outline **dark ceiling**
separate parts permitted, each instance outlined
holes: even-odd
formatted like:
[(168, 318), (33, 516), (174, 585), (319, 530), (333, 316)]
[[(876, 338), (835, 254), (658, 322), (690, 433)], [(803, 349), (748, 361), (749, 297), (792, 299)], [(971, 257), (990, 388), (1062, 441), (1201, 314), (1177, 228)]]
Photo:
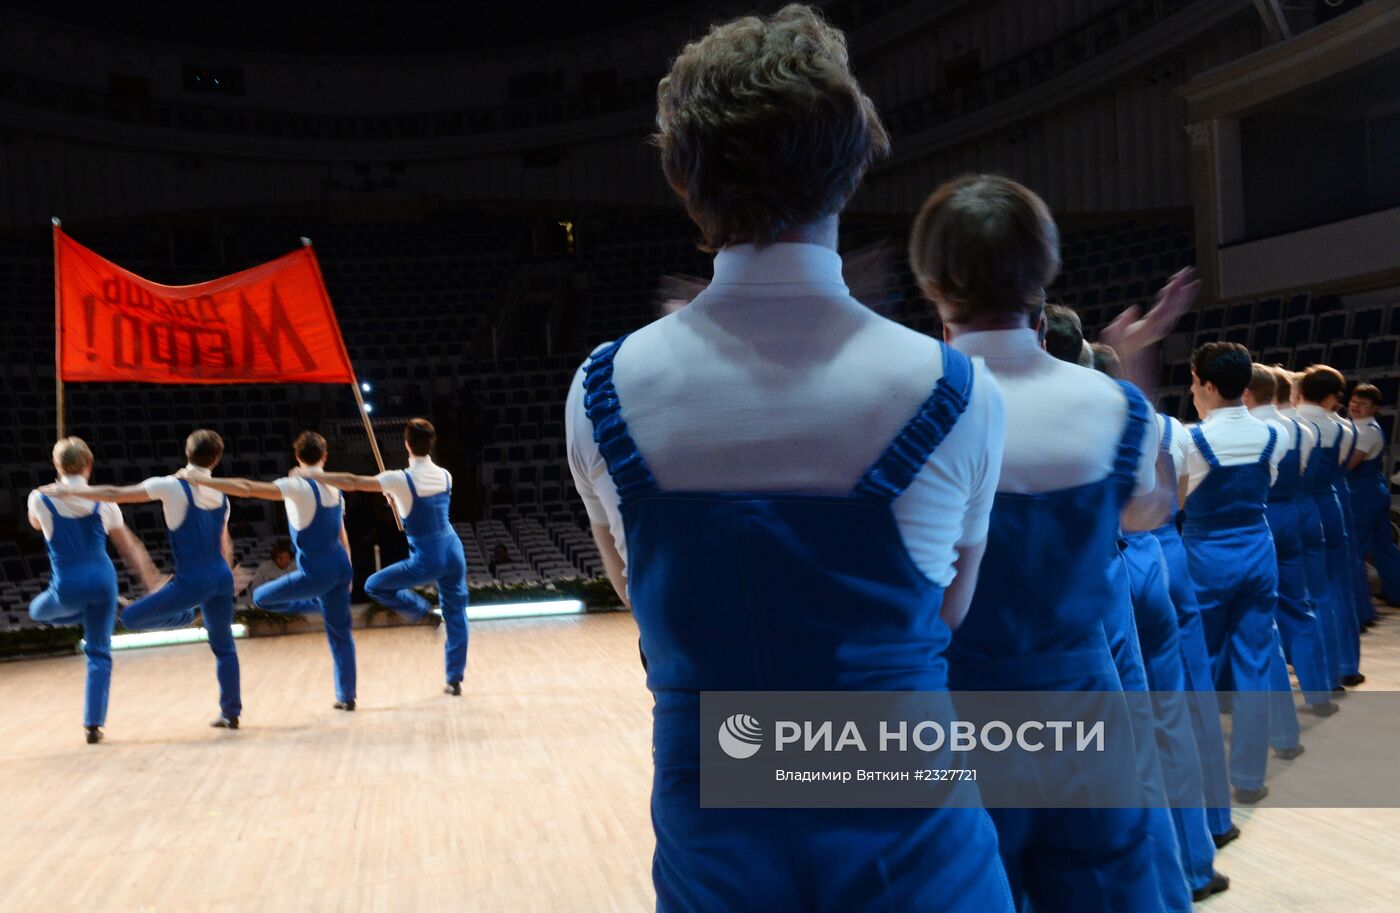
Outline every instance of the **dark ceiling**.
[(539, 44), (579, 36), (618, 25), (676, 13), (703, 16), (708, 4), (691, 0), (512, 0), (488, 2), (477, 0), (356, 0), (352, 2), (317, 2), (313, 0), (221, 0), (217, 2), (180, 0), (5, 0), (0, 6), (96, 32), (225, 50), (347, 55), (435, 54)]

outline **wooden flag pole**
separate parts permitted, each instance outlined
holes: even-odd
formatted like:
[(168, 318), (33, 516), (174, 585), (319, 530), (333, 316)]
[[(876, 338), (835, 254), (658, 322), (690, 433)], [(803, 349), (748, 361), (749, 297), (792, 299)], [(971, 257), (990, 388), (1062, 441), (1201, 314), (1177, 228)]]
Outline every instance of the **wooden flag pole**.
[(55, 302), (55, 382), (57, 410), (57, 441), (65, 436), (66, 426), (64, 382), (62, 376), (62, 355), (63, 333), (59, 254), (60, 249), (59, 234), (61, 227), (61, 220), (52, 216), (54, 267)]
[[(338, 333), (340, 345), (347, 365), (351, 367), (351, 383), (353, 396), (367, 435), (376, 465), (381, 473), (386, 469), (373, 428), (371, 419), (365, 407), (358, 379), (344, 345), (343, 334)], [(327, 301), (330, 300), (318, 262), (313, 252), (311, 258), (318, 282)], [(394, 502), (385, 494), (398, 530), (403, 531), (403, 524)], [(311, 240), (302, 236), (301, 241), (304, 247), (311, 251)]]

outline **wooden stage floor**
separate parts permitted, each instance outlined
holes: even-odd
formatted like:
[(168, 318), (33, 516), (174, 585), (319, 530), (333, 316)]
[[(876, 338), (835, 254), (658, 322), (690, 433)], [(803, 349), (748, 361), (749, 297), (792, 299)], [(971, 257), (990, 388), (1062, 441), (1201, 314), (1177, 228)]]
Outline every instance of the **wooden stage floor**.
[[(212, 659), (202, 644), (117, 653), (106, 742), (84, 745), (80, 724), (82, 665), (80, 657), (0, 664), (0, 912), (414, 913), (418, 911), (650, 911), (649, 710), (631, 617), (620, 613), (579, 618), (484, 622), (473, 625), (468, 690), (460, 699), (441, 695), (441, 646), (420, 627), (358, 631), (361, 708), (351, 715), (332, 710), (328, 654), (319, 634), (241, 641), (246, 728), (233, 733), (206, 728), (216, 711)], [(1217, 866), (1233, 880), (1232, 890), (1199, 906), (1210, 913), (1394, 911), (1400, 894), (1400, 810), (1276, 810), (1265, 807), (1237, 813), (1245, 836), (1222, 852)], [(1363, 640), (1368, 689), (1400, 690), (1400, 617), (1392, 615)], [(1326, 724), (1306, 716), (1306, 758), (1327, 762)]]

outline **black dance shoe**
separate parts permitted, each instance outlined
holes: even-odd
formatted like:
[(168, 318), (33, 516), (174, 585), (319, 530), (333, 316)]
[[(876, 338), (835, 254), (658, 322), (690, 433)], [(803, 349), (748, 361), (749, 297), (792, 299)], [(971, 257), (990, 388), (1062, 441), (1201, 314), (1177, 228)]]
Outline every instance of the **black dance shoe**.
[(1244, 805), (1253, 805), (1263, 800), (1269, 793), (1269, 787), (1265, 785), (1256, 790), (1235, 788), (1234, 793), (1234, 798), (1236, 803)]
[(1304, 747), (1300, 744), (1290, 748), (1274, 749), (1274, 753), (1277, 758), (1281, 760), (1292, 760), (1304, 753)]
[(209, 724), (213, 728), (217, 728), (235, 730), (239, 729), (239, 719), (237, 716), (233, 717), (226, 717), (222, 715)]
[(98, 744), (103, 738), (103, 734), (100, 726), (86, 726), (85, 730), (86, 744)]
[(337, 701), (333, 704), (333, 708), (342, 711), (353, 712), (356, 708), (356, 703), (354, 699), (351, 699), (346, 701)]
[(1338, 712), (1340, 708), (1338, 704), (1334, 701), (1328, 701), (1324, 703), (1311, 705), (1309, 708), (1313, 714), (1321, 718), (1326, 718)]
[(1238, 827), (1233, 825), (1226, 833), (1218, 835), (1212, 835), (1212, 839), (1214, 844), (1217, 849), (1221, 849), (1241, 836), (1241, 832)]
[(1211, 896), (1228, 890), (1230, 886), (1230, 881), (1228, 877), (1219, 873), (1215, 873), (1209, 882), (1201, 888), (1193, 890), (1192, 895), (1193, 902), (1200, 902)]
[(1367, 678), (1362, 674), (1358, 674), (1344, 675), (1341, 680), (1342, 685), (1346, 687), (1355, 687), (1365, 682)]
[(458, 682), (448, 682), (444, 688), (442, 693), (454, 696), (460, 696), (462, 692), (461, 686), (461, 682), (457, 681)]

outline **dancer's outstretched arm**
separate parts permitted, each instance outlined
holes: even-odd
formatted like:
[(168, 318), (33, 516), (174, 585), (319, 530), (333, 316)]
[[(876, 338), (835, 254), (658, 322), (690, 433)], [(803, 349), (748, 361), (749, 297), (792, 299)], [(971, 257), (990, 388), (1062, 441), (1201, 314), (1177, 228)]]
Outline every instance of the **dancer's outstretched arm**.
[[(314, 475), (315, 481), (346, 491), (382, 492), (383, 488), (377, 477), (335, 472), (319, 472)], [(311, 475), (303, 477), (313, 478)]]
[(146, 492), (142, 484), (123, 486), (104, 485), (81, 487), (71, 487), (63, 486), (58, 483), (41, 486), (38, 490), (44, 494), (51, 496), (75, 497), (98, 501), (117, 503), (144, 503), (156, 500)]
[(230, 496), (277, 501), (283, 500), (283, 495), (280, 489), (273, 483), (241, 478), (212, 477), (192, 474), (184, 475), (183, 470), (176, 475), (192, 484), (210, 488)]
[(141, 583), (148, 593), (153, 592), (161, 586), (165, 579), (159, 572), (141, 540), (124, 525), (112, 529), (109, 533), (109, 538), (127, 568)]

